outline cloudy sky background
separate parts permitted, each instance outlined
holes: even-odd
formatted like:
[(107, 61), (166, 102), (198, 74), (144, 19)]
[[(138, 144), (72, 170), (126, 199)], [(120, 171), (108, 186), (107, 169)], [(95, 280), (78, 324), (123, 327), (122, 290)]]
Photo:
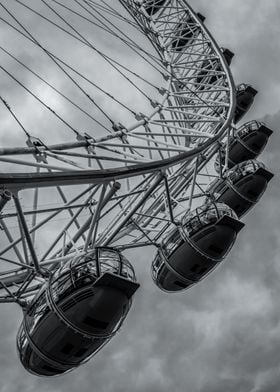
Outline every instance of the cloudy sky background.
[(211, 0), (211, 7), (208, 0), (197, 0), (192, 6), (207, 17), (206, 24), (220, 45), (230, 48), (236, 55), (233, 62), (232, 69), (236, 82), (249, 82), (259, 91), (255, 104), (246, 119), (265, 119), (266, 124), (275, 131), (267, 148), (261, 158), (276, 175), (264, 197), (254, 210), (245, 218), (246, 226), (240, 234), (236, 245), (223, 265), (204, 281), (187, 292), (177, 295), (170, 295), (160, 292), (153, 284), (150, 278), (150, 265), (153, 254), (153, 249), (131, 253), (130, 258), (134, 263), (141, 286), (135, 298), (134, 304), (122, 330), (92, 361), (69, 375), (50, 380), (36, 378), (25, 372), (18, 360), (15, 347), (15, 336), (22, 316), (16, 306), (1, 305), (0, 344), (0, 392), (50, 392), (75, 391), (122, 392), (138, 391), (151, 392), (167, 391), (210, 392), (279, 392), (280, 378), (280, 319), (279, 298), (280, 294), (279, 239), (279, 164), (280, 86), (279, 67), (280, 5), (278, 0)]

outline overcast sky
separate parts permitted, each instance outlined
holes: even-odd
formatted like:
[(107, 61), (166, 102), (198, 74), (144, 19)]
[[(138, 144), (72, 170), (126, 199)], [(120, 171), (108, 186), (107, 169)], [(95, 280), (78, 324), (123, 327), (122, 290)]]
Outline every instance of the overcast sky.
[(200, 284), (179, 295), (170, 295), (160, 292), (153, 284), (150, 278), (150, 266), (153, 254), (152, 248), (131, 254), (141, 286), (135, 297), (134, 304), (121, 332), (88, 364), (68, 375), (53, 379), (42, 379), (31, 376), (22, 368), (17, 357), (15, 346), (16, 332), (21, 319), (20, 311), (14, 305), (2, 305), (0, 328), (0, 392), (60, 392), (64, 391), (75, 392), (93, 391), (100, 392), (170, 392), (279, 392), (280, 378), (280, 318), (279, 299), (280, 295), (279, 232), (279, 210), (280, 186), (278, 177), (280, 161), (278, 150), (280, 146), (279, 128), (280, 122), (280, 86), (279, 67), (280, 5), (279, 0), (197, 0), (191, 5), (207, 17), (206, 24), (220, 45), (228, 48), (235, 52), (232, 68), (236, 82), (250, 82), (259, 92), (255, 104), (246, 119), (264, 119), (275, 132), (265, 152), (261, 158), (276, 175), (263, 198), (245, 219), (246, 226), (239, 236), (238, 241), (223, 265)]

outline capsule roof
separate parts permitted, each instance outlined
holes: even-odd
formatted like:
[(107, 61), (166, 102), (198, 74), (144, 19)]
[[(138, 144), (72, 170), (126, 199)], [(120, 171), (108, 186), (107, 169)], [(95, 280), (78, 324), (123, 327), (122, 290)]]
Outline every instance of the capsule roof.
[(223, 55), (229, 67), (229, 65), (230, 65), (235, 54), (233, 52), (226, 48), (221, 48), (222, 52)]
[(226, 216), (238, 220), (236, 213), (227, 205), (223, 203), (213, 203), (209, 202), (211, 203), (206, 203), (198, 207), (185, 215), (182, 220), (182, 224), (190, 236), (194, 234), (202, 228), (210, 224), (215, 224)]
[(197, 17), (199, 18), (202, 23), (206, 20), (206, 17), (200, 13), (197, 13)]
[[(273, 132), (271, 129), (267, 128), (265, 124), (257, 121), (250, 121), (238, 128), (234, 135), (230, 137), (228, 147), (228, 168), (231, 168), (237, 164), (246, 161), (254, 159), (262, 152), (265, 147), (267, 143), (269, 138)], [(227, 146), (223, 145), (220, 151), (216, 158), (215, 167), (218, 173), (220, 170), (220, 164), (224, 165), (225, 163), (226, 150)]]
[[(227, 205), (223, 203), (215, 203), (210, 201), (188, 213), (182, 218), (181, 222), (181, 226), (183, 231), (187, 237), (191, 238), (207, 226), (219, 224), (224, 224), (229, 226), (234, 229), (238, 233), (244, 225), (239, 221), (237, 216), (235, 212)], [(162, 241), (163, 246), (166, 250), (168, 254), (172, 253), (178, 244), (175, 243), (171, 240), (174, 235), (177, 235), (178, 227), (174, 227), (165, 237)]]
[(270, 129), (262, 122), (256, 121), (255, 120), (247, 122), (237, 129), (236, 136), (242, 138), (252, 132), (257, 131), (261, 132), (268, 136), (271, 136), (273, 133), (274, 132)]
[(270, 181), (273, 177), (274, 175), (266, 169), (266, 167), (263, 163), (256, 160), (247, 160), (249, 161), (242, 162), (234, 167), (227, 171), (226, 176), (226, 178), (230, 180), (231, 182), (235, 182), (244, 177), (251, 174), (260, 173), (265, 177), (267, 181)]
[(156, 256), (152, 263), (152, 276), (155, 283), (158, 287), (164, 291), (171, 292), (177, 292), (188, 288), (199, 281), (212, 271), (225, 256), (229, 251), (235, 241), (237, 234), (244, 225), (243, 223), (238, 220), (236, 214), (226, 204), (209, 202), (187, 214), (182, 220), (180, 226), (174, 228), (166, 235)]
[(235, 111), (234, 122), (237, 123), (248, 111), (252, 105), (255, 97), (258, 92), (257, 90), (256, 90), (251, 86), (247, 84), (241, 84), (237, 86), (236, 91), (236, 107)]
[(208, 191), (211, 196), (209, 199), (228, 204), (236, 213), (240, 217), (247, 213), (259, 200), (265, 191), (268, 183), (274, 175), (266, 169), (263, 163), (254, 160), (250, 160), (241, 163), (228, 170), (224, 175), (226, 177), (216, 180), (210, 184)]
[(254, 96), (259, 92), (255, 89), (249, 84), (242, 83), (240, 84), (236, 87), (237, 94), (239, 92), (245, 91), (249, 93)]
[(72, 274), (72, 281), (75, 277), (74, 274), (77, 274), (77, 278), (83, 275), (86, 275), (95, 279), (99, 276), (107, 272), (119, 275), (134, 281), (136, 280), (134, 269), (130, 263), (121, 253), (114, 249), (103, 247), (99, 247), (101, 248), (96, 248), (85, 256), (74, 257), (70, 260), (65, 263), (62, 267), (55, 271), (54, 275), (54, 279), (59, 279), (61, 275)]

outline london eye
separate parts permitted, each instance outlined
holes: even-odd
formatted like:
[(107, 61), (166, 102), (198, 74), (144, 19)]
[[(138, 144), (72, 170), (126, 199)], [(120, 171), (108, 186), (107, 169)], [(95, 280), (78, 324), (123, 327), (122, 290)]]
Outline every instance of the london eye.
[(229, 48), (221, 48), (207, 29), (207, 19), (184, 0), (127, 0), (113, 1), (72, 0), (66, 3), (56, 0), (26, 1), (0, 1), (1, 13), (0, 19), (5, 35), (0, 46), (2, 83), (9, 88), (0, 96), (6, 132), (1, 139), (0, 158), (1, 291), (0, 303), (17, 303), (22, 308), (23, 318), (17, 337), (17, 347), (21, 363), (30, 373), (41, 376), (54, 376), (65, 373), (86, 362), (108, 342), (123, 325), (139, 286), (132, 260), (126, 252), (153, 246), (156, 255), (148, 261), (151, 266), (151, 278), (160, 289), (168, 293), (187, 290), (204, 279), (226, 258), (244, 225), (243, 217), (252, 210), (264, 193), (274, 174), (261, 162), (261, 155), (273, 131), (260, 121), (240, 122), (253, 103), (258, 90), (248, 84), (235, 85), (230, 68), (234, 54)]

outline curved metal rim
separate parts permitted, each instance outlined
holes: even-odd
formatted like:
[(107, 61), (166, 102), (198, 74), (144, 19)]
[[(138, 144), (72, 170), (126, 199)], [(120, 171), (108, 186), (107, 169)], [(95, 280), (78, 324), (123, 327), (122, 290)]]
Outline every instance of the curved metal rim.
[[(61, 181), (66, 185), (68, 182), (73, 184), (73, 177), (79, 177), (75, 183), (83, 184), (86, 183), (101, 183), (136, 176), (154, 171), (163, 169), (183, 162), (194, 157), (199, 154), (219, 140), (231, 125), (234, 114), (236, 103), (235, 90), (235, 86), (231, 72), (229, 67), (224, 59), (219, 47), (217, 43), (204, 25), (198, 18), (195, 12), (185, 0), (183, 1), (193, 14), (194, 17), (200, 25), (202, 30), (208, 35), (224, 69), (229, 82), (230, 98), (231, 105), (228, 117), (217, 134), (198, 147), (190, 151), (185, 152), (169, 158), (152, 162), (138, 164), (131, 166), (122, 167), (100, 170), (88, 170), (78, 171), (78, 170), (61, 173), (54, 172), (50, 175), (47, 173), (31, 173), (25, 174), (21, 173), (3, 174), (0, 175), (0, 186), (14, 188), (19, 190), (32, 187), (32, 185), (41, 186), (50, 186), (55, 181)], [(87, 145), (87, 141), (76, 143), (81, 147)], [(32, 152), (35, 148), (25, 148), (25, 153)]]

